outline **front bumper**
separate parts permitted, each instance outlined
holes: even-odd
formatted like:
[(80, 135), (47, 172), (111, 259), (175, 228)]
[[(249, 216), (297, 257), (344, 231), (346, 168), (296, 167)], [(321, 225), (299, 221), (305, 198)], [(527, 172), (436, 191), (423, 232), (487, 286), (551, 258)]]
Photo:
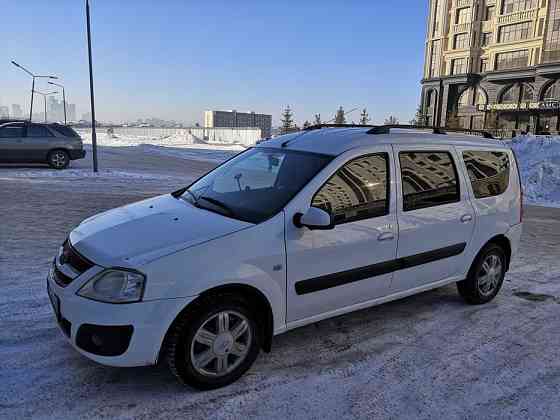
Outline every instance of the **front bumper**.
[(69, 153), (70, 159), (73, 160), (81, 159), (85, 158), (86, 154), (86, 151), (84, 150), (70, 150)]
[(128, 304), (112, 304), (95, 301), (78, 296), (76, 292), (90, 279), (102, 270), (102, 267), (95, 266), (76, 278), (67, 287), (61, 287), (54, 279), (51, 272), (47, 278), (47, 289), (59, 326), (67, 339), (78, 352), (99, 363), (112, 366), (140, 366), (156, 364), (166, 332), (178, 314), (192, 301), (195, 297), (147, 301)]

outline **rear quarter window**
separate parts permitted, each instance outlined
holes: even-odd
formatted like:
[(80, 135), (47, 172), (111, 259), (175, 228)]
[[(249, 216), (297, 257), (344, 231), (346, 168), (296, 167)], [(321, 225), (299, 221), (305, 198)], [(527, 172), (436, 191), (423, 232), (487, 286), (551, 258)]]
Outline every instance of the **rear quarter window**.
[(55, 131), (66, 137), (80, 137), (78, 133), (70, 127), (65, 126), (56, 124), (58, 125), (51, 125), (50, 128)]
[(463, 158), (472, 187), (475, 198), (478, 199), (496, 196), (503, 194), (507, 189), (509, 185), (510, 173), (510, 160), (507, 152), (497, 151), (464, 151)]

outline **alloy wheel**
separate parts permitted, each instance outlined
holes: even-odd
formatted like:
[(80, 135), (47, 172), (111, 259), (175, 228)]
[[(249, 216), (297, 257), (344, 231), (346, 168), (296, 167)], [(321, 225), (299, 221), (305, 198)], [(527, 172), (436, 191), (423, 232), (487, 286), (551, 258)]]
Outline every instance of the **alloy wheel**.
[(65, 167), (66, 163), (66, 154), (63, 152), (58, 151), (60, 152), (54, 152), (51, 157), (51, 161), (53, 165), (57, 168), (61, 168)]
[(225, 376), (238, 367), (248, 355), (252, 337), (251, 325), (245, 316), (235, 311), (221, 311), (207, 319), (197, 331), (192, 340), (190, 354), (193, 367), (200, 375), (215, 377)]
[(480, 268), (477, 279), (477, 286), (480, 293), (484, 296), (489, 296), (494, 292), (499, 285), (503, 274), (502, 262), (499, 256), (495, 254), (489, 254), (484, 260)]

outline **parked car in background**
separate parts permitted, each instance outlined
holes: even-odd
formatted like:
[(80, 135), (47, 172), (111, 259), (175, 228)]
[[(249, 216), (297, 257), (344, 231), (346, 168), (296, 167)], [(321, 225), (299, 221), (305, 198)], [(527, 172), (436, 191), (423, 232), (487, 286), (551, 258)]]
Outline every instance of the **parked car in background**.
[(55, 169), (63, 169), (67, 168), (71, 160), (82, 159), (87, 154), (83, 148), (83, 141), (77, 132), (68, 126), (54, 123), (46, 124), (19, 121), (0, 124), (0, 163), (46, 163)]
[(474, 136), (452, 135), (414, 130), (391, 130), (386, 127), (320, 128), (274, 138), (237, 155), (184, 189), (90, 217), (75, 228), (59, 250), (48, 275), (47, 288), (60, 328), (76, 350), (99, 363), (116, 366), (154, 365), (160, 359), (166, 360), (172, 372), (183, 382), (202, 389), (221, 387), (235, 381), (253, 364), (261, 348), (270, 352), (272, 336), (304, 325), (454, 283), (462, 297), (470, 304), (485, 304), (498, 294), (520, 241), (522, 229), (522, 191), (513, 150), (498, 141)]

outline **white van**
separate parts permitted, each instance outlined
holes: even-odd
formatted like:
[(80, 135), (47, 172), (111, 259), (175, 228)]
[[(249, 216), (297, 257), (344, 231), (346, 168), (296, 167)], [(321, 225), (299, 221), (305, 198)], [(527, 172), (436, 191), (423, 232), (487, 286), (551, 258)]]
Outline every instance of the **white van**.
[(237, 155), (181, 191), (111, 210), (87, 219), (72, 231), (54, 261), (48, 277), (48, 291), (59, 325), (71, 344), (82, 354), (102, 364), (117, 366), (152, 365), (164, 358), (178, 379), (200, 389), (216, 388), (234, 382), (252, 365), (260, 350), (270, 351), (272, 337), (297, 327), (453, 283), (469, 304), (487, 303), (497, 295), (521, 238), (522, 194), (514, 153), (499, 141), (468, 135), (444, 135), (432, 131), (389, 129), (385, 127), (318, 127), (276, 138)]

